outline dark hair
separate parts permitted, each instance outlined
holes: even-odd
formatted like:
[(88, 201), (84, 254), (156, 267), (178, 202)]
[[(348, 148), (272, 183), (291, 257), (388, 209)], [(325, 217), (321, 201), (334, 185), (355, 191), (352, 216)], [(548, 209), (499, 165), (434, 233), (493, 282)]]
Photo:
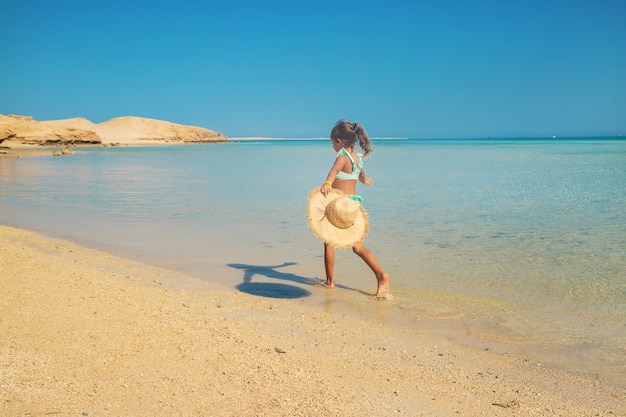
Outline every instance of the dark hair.
[(352, 146), (356, 143), (357, 139), (359, 140), (359, 144), (364, 156), (373, 151), (373, 147), (365, 130), (359, 123), (353, 123), (343, 120), (336, 122), (336, 123), (331, 132), (331, 139), (335, 140), (338, 139), (342, 139), (347, 145)]

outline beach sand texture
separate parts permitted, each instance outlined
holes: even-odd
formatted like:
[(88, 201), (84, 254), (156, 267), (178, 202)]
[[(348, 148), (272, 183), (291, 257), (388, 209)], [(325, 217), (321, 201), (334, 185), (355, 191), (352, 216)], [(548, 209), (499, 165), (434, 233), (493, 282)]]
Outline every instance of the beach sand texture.
[[(91, 416), (193, 416), (563, 416), (626, 416), (626, 390), (603, 381), (546, 368), (536, 363), (487, 350), (468, 348), (422, 330), (402, 330), (388, 325), (314, 308), (292, 300), (271, 299), (223, 289), (178, 273), (141, 264), (22, 229), (0, 226), (0, 293), (0, 414), (8, 416), (78, 415)], [(378, 302), (364, 295), (363, 304)]]

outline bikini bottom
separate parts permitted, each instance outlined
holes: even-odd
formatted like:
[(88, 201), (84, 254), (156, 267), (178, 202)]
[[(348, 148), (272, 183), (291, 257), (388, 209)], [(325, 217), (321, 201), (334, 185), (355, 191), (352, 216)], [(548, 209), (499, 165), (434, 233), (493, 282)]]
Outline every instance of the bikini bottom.
[(363, 199), (360, 195), (345, 195), (360, 204), (362, 203)]

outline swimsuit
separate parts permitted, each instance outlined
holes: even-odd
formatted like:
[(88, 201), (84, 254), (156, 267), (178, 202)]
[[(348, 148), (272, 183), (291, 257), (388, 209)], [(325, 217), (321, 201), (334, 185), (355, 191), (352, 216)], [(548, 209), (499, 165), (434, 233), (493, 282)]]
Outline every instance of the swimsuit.
[[(338, 157), (344, 155), (350, 159), (352, 168), (352, 173), (346, 173), (341, 171), (336, 175), (336, 179), (345, 180), (358, 180), (361, 171), (363, 167), (363, 160), (362, 154), (358, 153), (357, 155), (359, 158), (359, 163), (356, 167), (356, 162), (348, 151), (343, 147), (337, 154)], [(346, 195), (350, 198), (358, 203), (362, 203), (363, 199), (360, 195)]]
[(337, 154), (338, 157), (344, 155), (350, 159), (352, 168), (352, 173), (346, 173), (341, 171), (336, 175), (336, 179), (345, 180), (358, 180), (363, 164), (362, 156), (360, 153), (358, 154), (359, 162), (358, 166), (356, 166), (356, 162), (348, 151), (343, 147)]
[(360, 204), (363, 202), (363, 198), (359, 195), (345, 195), (349, 198)]

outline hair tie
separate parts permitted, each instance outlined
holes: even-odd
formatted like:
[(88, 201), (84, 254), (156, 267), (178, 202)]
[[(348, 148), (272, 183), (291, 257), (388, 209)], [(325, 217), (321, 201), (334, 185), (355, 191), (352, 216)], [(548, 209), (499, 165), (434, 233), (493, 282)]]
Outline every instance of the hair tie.
[(352, 126), (353, 130), (356, 132), (357, 127), (357, 123), (353, 123)]

